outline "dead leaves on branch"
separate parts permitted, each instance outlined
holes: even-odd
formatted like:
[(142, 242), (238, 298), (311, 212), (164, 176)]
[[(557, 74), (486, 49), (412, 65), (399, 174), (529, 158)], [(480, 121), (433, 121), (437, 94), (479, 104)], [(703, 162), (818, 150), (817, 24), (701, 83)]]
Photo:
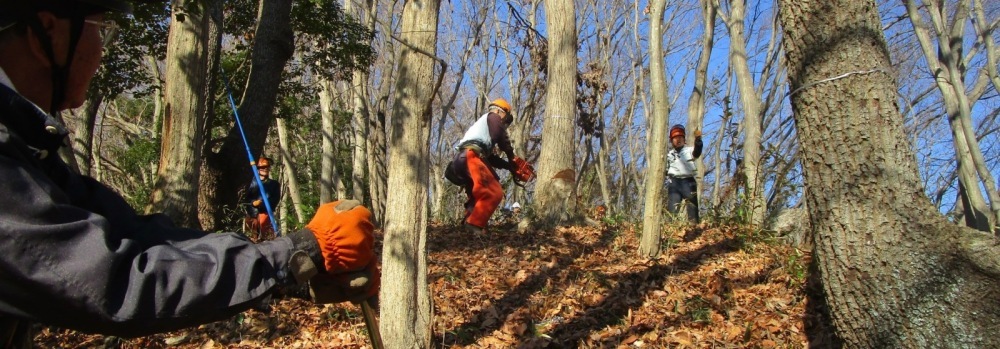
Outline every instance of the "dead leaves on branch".
[[(434, 225), (429, 231), (431, 286), (434, 299), (433, 346), (443, 348), (604, 348), (807, 347), (804, 324), (806, 315), (804, 271), (810, 256), (778, 244), (765, 243), (736, 228), (704, 226), (666, 232), (665, 240), (675, 242), (656, 260), (637, 259), (638, 233), (631, 228), (603, 229), (571, 227), (548, 232), (517, 233), (514, 229), (496, 228), (483, 238), (470, 238), (463, 229)], [(351, 304), (318, 306), (297, 298), (287, 297), (274, 301), (270, 315), (251, 310), (231, 319), (171, 333), (120, 341), (122, 348), (370, 348), (359, 309)], [(106, 337), (48, 328), (36, 337), (36, 347), (105, 347)]]

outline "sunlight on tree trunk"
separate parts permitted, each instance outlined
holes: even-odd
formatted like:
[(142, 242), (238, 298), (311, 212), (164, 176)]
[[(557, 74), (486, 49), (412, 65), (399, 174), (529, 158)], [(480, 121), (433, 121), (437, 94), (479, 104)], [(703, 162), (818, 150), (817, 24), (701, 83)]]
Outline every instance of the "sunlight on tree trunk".
[(790, 95), (799, 141), (805, 184), (810, 188), (805, 195), (815, 242), (815, 257), (823, 295), (810, 299), (829, 309), (829, 319), (844, 347), (857, 348), (998, 347), (1000, 342), (993, 334), (1000, 325), (1000, 289), (996, 276), (1000, 274), (1000, 249), (992, 235), (956, 226), (945, 220), (924, 194), (914, 154), (903, 131), (903, 121), (897, 105), (897, 90), (875, 1), (853, 0), (829, 1), (779, 1), (790, 85)]
[[(971, 112), (975, 99), (968, 96), (964, 79), (967, 65), (962, 44), (964, 30), (969, 14), (970, 0), (962, 0), (952, 4), (934, 0), (924, 1), (923, 6), (916, 0), (905, 0), (907, 13), (919, 41), (927, 64), (941, 93), (952, 134), (958, 167), (959, 191), (963, 204), (965, 221), (967, 226), (984, 231), (991, 231), (992, 224), (1000, 218), (1000, 204), (994, 179), (991, 173), (985, 166), (985, 161), (973, 128)], [(921, 15), (920, 7), (924, 6), (931, 19), (931, 26), (925, 23)], [(992, 210), (980, 189), (980, 183), (985, 187), (992, 203)], [(948, 7), (954, 6), (954, 18), (947, 18)], [(936, 40), (932, 40), (929, 30), (933, 30)]]
[[(213, 36), (213, 25), (211, 15), (214, 1), (203, 2), (190, 0), (183, 0), (172, 3), (174, 17), (185, 19), (171, 21), (168, 38), (164, 93), (166, 102), (159, 168), (148, 212), (162, 212), (169, 216), (180, 226), (196, 228), (201, 226), (198, 217), (200, 171), (205, 124), (211, 92), (211, 83), (213, 54), (217, 54), (217, 42)], [(199, 11), (188, 11), (197, 7)]]
[(548, 49), (548, 77), (545, 100), (545, 114), (542, 133), (542, 147), (538, 162), (535, 209), (540, 227), (548, 228), (578, 217), (575, 188), (575, 121), (577, 117), (576, 103), (577, 81), (577, 54), (576, 21), (573, 0), (545, 0), (545, 10), (549, 36)]
[(436, 91), (426, 83), (437, 79), (435, 72), (435, 57), (427, 55), (436, 52), (439, 2), (435, 0), (406, 1), (402, 15), (401, 40), (404, 44), (400, 58), (391, 120), (386, 207), (385, 240), (382, 254), (383, 262), (383, 280), (393, 280), (381, 289), (381, 330), (386, 346), (390, 348), (429, 348), (431, 344), (431, 297), (428, 282), (427, 247), (427, 192), (431, 107)]
[[(708, 68), (714, 44), (714, 32), (717, 10), (713, 0), (700, 0), (702, 11), (703, 26), (702, 47), (695, 73), (695, 80), (693, 90), (688, 102), (687, 119), (687, 129), (692, 131), (687, 133), (687, 144), (694, 144), (694, 132), (703, 130), (707, 96), (706, 95)], [(703, 198), (704, 188), (705, 163), (704, 156), (696, 162), (697, 194), (700, 202), (706, 202)], [(714, 182), (718, 183), (718, 173)], [(705, 207), (701, 203), (698, 207)], [(713, 191), (713, 195), (718, 192)]]
[[(276, 126), (278, 131), (280, 155), (282, 160), (282, 169), (284, 180), (287, 184), (288, 190), (281, 191), (284, 195), (286, 193), (292, 200), (283, 200), (282, 202), (291, 201), (298, 223), (303, 224), (307, 222), (303, 210), (302, 212), (303, 204), (300, 193), (298, 182), (295, 176), (295, 164), (290, 150), (285, 119), (278, 117)], [(282, 217), (287, 217), (283, 214)]]
[(647, 166), (644, 185), (644, 203), (642, 235), (639, 248), (639, 255), (648, 258), (654, 258), (659, 255), (662, 226), (663, 206), (663, 191), (667, 166), (666, 160), (668, 143), (667, 128), (670, 107), (667, 98), (668, 83), (666, 79), (662, 46), (663, 16), (666, 0), (654, 0), (650, 14), (649, 38), (651, 38), (649, 48), (649, 63), (652, 103), (652, 109), (649, 115), (650, 132), (647, 138)]
[(744, 115), (742, 131), (744, 131), (742, 172), (746, 177), (746, 197), (743, 203), (750, 213), (749, 222), (756, 226), (762, 226), (765, 218), (766, 208), (764, 201), (764, 178), (761, 167), (761, 99), (756, 91), (747, 56), (744, 19), (745, 21), (746, 3), (742, 0), (730, 0), (730, 13), (719, 13), (730, 33), (729, 59), (733, 77), (736, 81)]

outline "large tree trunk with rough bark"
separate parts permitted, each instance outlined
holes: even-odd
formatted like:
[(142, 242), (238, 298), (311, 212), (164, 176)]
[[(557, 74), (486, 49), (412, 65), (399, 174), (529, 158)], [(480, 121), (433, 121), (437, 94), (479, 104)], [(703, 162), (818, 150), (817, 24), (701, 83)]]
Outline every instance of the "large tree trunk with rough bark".
[(166, 102), (162, 131), (161, 150), (157, 177), (147, 211), (162, 212), (173, 218), (176, 224), (187, 227), (201, 227), (198, 219), (200, 167), (207, 115), (210, 110), (212, 91), (211, 77), (222, 36), (211, 15), (216, 14), (218, 1), (206, 1), (182, 0), (172, 3), (173, 20), (168, 34), (167, 59), (164, 94)]
[(815, 240), (815, 259), (823, 291), (812, 300), (826, 303), (832, 325), (843, 346), (854, 348), (977, 348), (1000, 347), (1000, 340), (993, 334), (1000, 325), (1000, 247), (993, 236), (949, 223), (925, 197), (914, 154), (904, 133), (888, 51), (874, 0), (788, 0), (779, 2), (790, 83), (790, 93), (801, 150), (801, 160), (808, 190), (805, 197)]
[(437, 42), (438, 13), (440, 5), (439, 0), (410, 0), (405, 3), (402, 15), (402, 41), (404, 46), (400, 57), (390, 133), (385, 226), (385, 240), (383, 250), (383, 279), (393, 281), (385, 284), (381, 292), (382, 309), (381, 332), (387, 348), (429, 348), (431, 344), (431, 297), (428, 283), (427, 246), (427, 205), (431, 107), (435, 92), (434, 88), (429, 88), (428, 82), (436, 80), (434, 54)]
[(579, 213), (576, 203), (575, 182), (575, 130), (577, 114), (576, 105), (577, 77), (577, 49), (576, 20), (573, 0), (545, 0), (545, 10), (549, 36), (548, 47), (548, 77), (545, 100), (545, 114), (542, 133), (542, 145), (538, 163), (535, 209), (538, 227), (551, 227), (577, 217)]
[[(294, 52), (292, 29), (290, 23), (291, 2), (283, 0), (262, 0), (254, 36), (255, 41), (251, 51), (251, 69), (237, 110), (252, 154), (256, 157), (260, 156), (270, 127), (273, 122), (278, 90), (285, 65)], [(200, 216), (206, 229), (217, 230), (223, 226), (226, 216), (222, 207), (237, 207), (240, 199), (240, 193), (252, 179), (253, 172), (250, 168), (244, 143), (235, 123), (216, 153), (207, 152), (202, 169), (202, 183)]]
[(667, 98), (667, 84), (662, 46), (662, 26), (664, 9), (666, 0), (655, 0), (651, 5), (649, 32), (650, 38), (649, 51), (652, 109), (649, 113), (649, 124), (650, 130), (648, 134), (646, 158), (647, 165), (644, 186), (643, 228), (639, 249), (639, 255), (648, 258), (653, 258), (659, 255), (661, 232), (662, 228), (661, 219), (663, 211), (663, 190), (667, 165), (666, 161), (668, 141), (667, 132), (667, 127), (669, 116), (669, 102)]

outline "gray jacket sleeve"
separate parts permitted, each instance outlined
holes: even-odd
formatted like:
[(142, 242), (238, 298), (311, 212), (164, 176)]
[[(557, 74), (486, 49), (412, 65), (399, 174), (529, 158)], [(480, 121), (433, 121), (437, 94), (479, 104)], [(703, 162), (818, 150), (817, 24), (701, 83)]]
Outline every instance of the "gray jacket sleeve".
[(279, 286), (297, 282), (290, 272), (290, 261), (297, 250), (319, 251), (314, 238), (301, 231), (267, 242), (255, 244), (236, 233), (211, 233), (174, 227), (164, 216), (140, 216), (117, 194), (89, 177), (67, 174), (60, 178), (50, 177), (37, 166), (25, 166), (22, 160), (0, 155), (0, 307), (0, 312), (30, 320), (67, 328), (123, 336), (136, 336), (186, 327), (228, 317), (245, 310)]

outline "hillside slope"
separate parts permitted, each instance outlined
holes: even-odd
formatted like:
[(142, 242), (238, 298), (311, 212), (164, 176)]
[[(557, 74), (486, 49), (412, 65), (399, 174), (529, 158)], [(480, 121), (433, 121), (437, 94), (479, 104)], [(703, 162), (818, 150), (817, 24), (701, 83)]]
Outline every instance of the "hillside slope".
[[(731, 227), (703, 226), (666, 229), (662, 257), (655, 260), (637, 260), (638, 234), (629, 226), (568, 227), (549, 232), (517, 233), (513, 226), (500, 226), (485, 236), (473, 236), (458, 228), (434, 225), (429, 229), (431, 276), (434, 299), (434, 346), (446, 348), (633, 348), (701, 347), (724, 348), (793, 348), (826, 346), (825, 339), (808, 342), (805, 330), (817, 322), (807, 312), (806, 296), (808, 254)], [(271, 313), (250, 310), (234, 318), (188, 330), (133, 339), (112, 339), (53, 328), (43, 328), (35, 340), (37, 347), (210, 348), (370, 348), (358, 307), (349, 304), (317, 306), (298, 298), (289, 296), (274, 300)]]

